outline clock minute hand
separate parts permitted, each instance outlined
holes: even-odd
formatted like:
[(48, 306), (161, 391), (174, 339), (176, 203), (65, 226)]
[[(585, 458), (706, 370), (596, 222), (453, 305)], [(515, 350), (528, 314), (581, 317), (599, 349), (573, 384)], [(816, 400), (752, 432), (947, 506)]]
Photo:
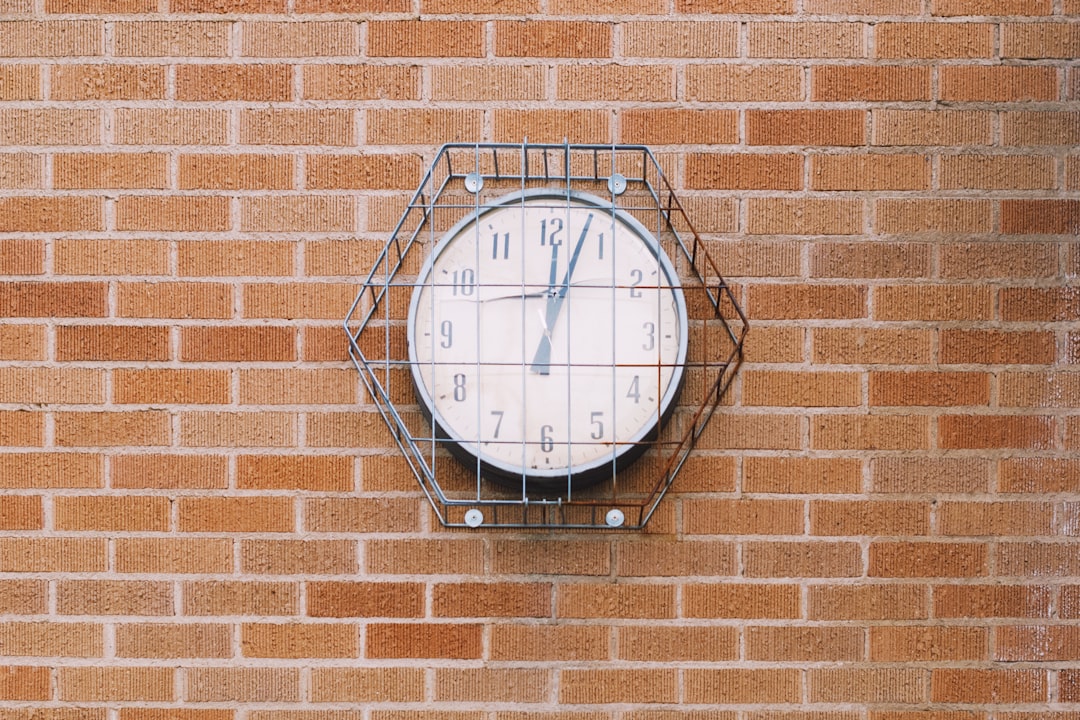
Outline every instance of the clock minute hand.
[(544, 375), (550, 374), (551, 334), (570, 286), (570, 282), (590, 226), (593, 214), (589, 213), (570, 259), (563, 281), (556, 293), (554, 282), (554, 264), (556, 256), (553, 251), (553, 260), (550, 293), (544, 326), (545, 331), (541, 338), (534, 356), (530, 369), (534, 372)]

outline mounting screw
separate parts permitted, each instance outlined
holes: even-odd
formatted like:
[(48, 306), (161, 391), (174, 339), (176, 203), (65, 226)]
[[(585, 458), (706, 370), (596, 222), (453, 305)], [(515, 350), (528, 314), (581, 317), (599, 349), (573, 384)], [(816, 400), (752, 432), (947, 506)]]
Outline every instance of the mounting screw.
[(619, 527), (624, 523), (625, 517), (623, 512), (618, 509), (611, 509), (606, 515), (605, 519), (608, 526), (613, 527)]
[(472, 528), (478, 527), (483, 523), (484, 519), (483, 513), (478, 509), (474, 508), (466, 511), (464, 518), (466, 525)]
[(467, 190), (472, 193), (477, 193), (482, 189), (484, 182), (482, 177), (479, 173), (473, 172), (469, 172), (465, 177), (464, 183)]
[(627, 180), (622, 174), (614, 173), (609, 177), (607, 185), (610, 192), (614, 195), (620, 195), (627, 189)]

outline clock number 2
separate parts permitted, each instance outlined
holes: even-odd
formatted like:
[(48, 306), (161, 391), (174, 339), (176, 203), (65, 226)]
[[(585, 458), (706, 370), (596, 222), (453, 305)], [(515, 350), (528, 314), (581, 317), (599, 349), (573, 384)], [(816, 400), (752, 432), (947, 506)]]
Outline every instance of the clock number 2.
[(635, 268), (630, 271), (632, 282), (629, 288), (629, 294), (631, 298), (637, 298), (642, 297), (642, 294), (638, 287), (643, 281), (643, 271), (639, 269)]

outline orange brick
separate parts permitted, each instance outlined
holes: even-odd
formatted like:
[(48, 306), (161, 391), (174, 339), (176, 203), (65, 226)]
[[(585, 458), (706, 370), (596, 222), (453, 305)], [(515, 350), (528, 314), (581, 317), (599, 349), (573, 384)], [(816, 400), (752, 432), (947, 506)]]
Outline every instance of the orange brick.
[(797, 101), (803, 99), (803, 72), (800, 67), (792, 65), (773, 65), (761, 66), (725, 65), (690, 65), (685, 68), (685, 99), (706, 102), (770, 102)]
[(122, 412), (62, 412), (55, 415), (56, 445), (72, 447), (84, 446), (169, 445), (170, 425), (168, 412), (159, 410)]
[(172, 583), (166, 582), (111, 580), (64, 580), (57, 583), (57, 610), (60, 614), (75, 615), (173, 615), (173, 598)]
[[(16, 108), (12, 109), (0, 109), (0, 144), (7, 145), (96, 145), (102, 142), (102, 126), (100, 109), (46, 108)], [(35, 201), (48, 203), (77, 200), (74, 198), (42, 198)], [(5, 202), (16, 201), (12, 199)]]
[(43, 241), (29, 240), (9, 240), (0, 242), (0, 272), (9, 275), (39, 275), (44, 274), (45, 258), (45, 245)]
[(804, 542), (800, 543), (778, 542), (744, 542), (744, 574), (748, 577), (851, 577), (862, 573), (861, 553), (857, 544), (845, 542)]
[(228, 573), (233, 571), (233, 555), (232, 540), (223, 538), (195, 538), (161, 537), (157, 538), (120, 538), (115, 541), (115, 571), (121, 573), (183, 574), (198, 573)]
[(810, 170), (811, 189), (818, 190), (925, 190), (930, 188), (931, 174), (930, 157), (902, 154), (845, 155), (812, 155)]
[(750, 584), (709, 584), (689, 584), (684, 588), (683, 612), (687, 617), (704, 618), (793, 618), (801, 615), (801, 604), (799, 588), (795, 585), (781, 585), (768, 583)]
[(542, 574), (607, 575), (610, 565), (610, 554), (606, 544), (588, 541), (573, 541), (553, 540), (538, 542), (499, 541), (492, 547), (492, 565), (496, 573), (517, 574)]
[(498, 623), (492, 625), (491, 638), (491, 656), (493, 660), (532, 661), (578, 661), (607, 659), (610, 654), (609, 628), (602, 626), (582, 625), (535, 624)]
[(6, 65), (0, 67), (0, 100), (41, 100), (43, 95), (40, 67), (36, 65)]
[(720, 14), (733, 13), (752, 13), (789, 14), (794, 12), (795, 4), (793, 0), (676, 0), (675, 9), (677, 13), (716, 13)]
[[(415, 532), (420, 528), (420, 507), (414, 498), (373, 497), (365, 498), (315, 498), (304, 503), (304, 528), (312, 532)], [(308, 444), (312, 445), (313, 424), (319, 414), (309, 416), (308, 435)], [(343, 415), (353, 415), (356, 413), (343, 413)]]
[(63, 622), (0, 622), (0, 640), (7, 656), (101, 657), (103, 649), (103, 630), (101, 625), (85, 623)]
[(748, 307), (751, 317), (759, 319), (790, 319), (857, 318), (866, 316), (867, 288), (853, 285), (842, 286), (822, 285), (797, 285), (778, 284), (774, 285), (755, 285), (750, 287)]
[(59, 153), (54, 156), (54, 187), (61, 189), (108, 188), (162, 189), (168, 186), (167, 169), (168, 159), (166, 155), (157, 153), (100, 153), (89, 154)]
[(1056, 407), (1069, 408), (1080, 402), (1080, 373), (1011, 372), (1000, 375), (999, 402), (1004, 407)]
[(1026, 661), (1030, 662), (1067, 661), (1080, 659), (1080, 635), (1078, 626), (1040, 626), (1015, 626), (999, 627), (995, 629), (995, 659), (1006, 661)]
[(313, 668), (311, 679), (311, 699), (315, 702), (422, 702), (425, 697), (425, 673), (423, 668), (401, 667), (377, 667), (371, 668), (339, 667)]
[(104, 231), (104, 206), (100, 199), (89, 197), (11, 197), (0, 199), (0, 232), (48, 233), (53, 232), (84, 231)]
[(857, 702), (866, 704), (893, 703), (911, 704), (925, 702), (926, 673), (921, 669), (898, 667), (868, 668), (826, 668), (810, 670), (807, 677), (808, 693), (811, 702)]
[(356, 624), (244, 623), (241, 627), (241, 651), (244, 657), (275, 658), (355, 658), (359, 651), (359, 630)]
[(746, 659), (754, 661), (855, 661), (863, 659), (864, 630), (853, 627), (799, 627), (751, 626), (746, 628)]
[(180, 231), (224, 231), (229, 229), (230, 224), (228, 199), (221, 197), (199, 197), (179, 196), (137, 197), (125, 196), (118, 199), (116, 205), (116, 224), (118, 230), (155, 231), (159, 232)]
[(39, 57), (98, 56), (104, 54), (104, 22), (95, 20), (12, 20), (0, 24), (0, 57)]
[(1055, 288), (1005, 288), (1000, 293), (1000, 310), (1002, 319), (1006, 321), (1044, 321), (1048, 322), (1071, 321), (1080, 315), (1080, 294), (1071, 287), (1059, 287)]
[(1072, 459), (1058, 458), (1008, 458), (1000, 461), (999, 468), (999, 487), (1002, 492), (1036, 492), (1041, 493), (1070, 492), (1080, 486), (1080, 463)]
[(336, 404), (356, 402), (357, 392), (355, 375), (351, 369), (266, 369), (240, 370), (240, 403), (245, 404)]
[(862, 400), (860, 375), (856, 373), (826, 372), (818, 371), (813, 373), (784, 371), (760, 371), (748, 370), (743, 373), (743, 404), (750, 405), (794, 406), (807, 407), (847, 407), (859, 405)]
[(232, 287), (226, 284), (199, 282), (132, 282), (119, 284), (117, 291), (117, 315), (123, 317), (227, 319), (232, 313)]
[(949, 244), (941, 247), (941, 275), (949, 278), (997, 278), (1008, 276), (1014, 278), (1028, 277), (1047, 278), (1056, 276), (1058, 272), (1057, 247), (1050, 243), (993, 243)]
[[(705, 540), (701, 541), (682, 541), (671, 543), (648, 543), (632, 544), (620, 547), (617, 556), (617, 573), (623, 577), (662, 577), (701, 575), (735, 575), (737, 568), (735, 544)], [(684, 519), (684, 525), (693, 527), (690, 533), (738, 534), (744, 532), (743, 528), (752, 528), (747, 532), (756, 532), (767, 523), (761, 516), (770, 507), (785, 509), (781, 501), (749, 501), (744, 504), (739, 501), (703, 501), (694, 502), (693, 508), (697, 515), (696, 519)], [(730, 519), (742, 509), (755, 516), (740, 527), (729, 526), (716, 531), (723, 521), (713, 522), (713, 518), (705, 514), (715, 508), (723, 519)], [(791, 527), (790, 513), (783, 513), (784, 517), (774, 526)], [(722, 506), (716, 509), (711, 503)], [(706, 526), (712, 522), (712, 530)]]
[(1013, 58), (1032, 58), (1045, 59), (1054, 58), (1069, 59), (1077, 57), (1080, 52), (1080, 26), (1075, 23), (1050, 22), (1044, 23), (1005, 23), (1002, 27), (1002, 57)]
[(714, 153), (691, 153), (686, 158), (686, 184), (688, 188), (753, 190), (762, 189), (795, 190), (802, 189), (803, 164), (802, 156), (795, 154), (774, 154), (752, 153), (724, 154)]
[(7, 402), (12, 403), (37, 404), (59, 403), (70, 404), (86, 404), (103, 402), (104, 386), (104, 377), (101, 371), (82, 368), (54, 368), (13, 367), (0, 369), (0, 387)]
[(611, 119), (609, 112), (598, 110), (560, 110), (556, 109), (536, 110), (508, 110), (496, 109), (495, 114), (495, 140), (502, 142), (519, 142), (523, 136), (537, 142), (553, 143), (568, 138), (573, 142), (592, 143), (610, 143), (612, 138)]
[(123, 57), (222, 57), (228, 54), (231, 23), (211, 21), (119, 21), (114, 24), (114, 41), (116, 56)]
[(152, 532), (167, 532), (170, 528), (170, 504), (167, 498), (143, 496), (63, 496), (55, 499), (55, 525), (58, 530), (129, 532), (135, 531)]
[(1058, 99), (1059, 80), (1056, 68), (1045, 67), (998, 66), (947, 66), (941, 68), (939, 93), (942, 100), (959, 101), (1014, 102), (1021, 101), (1050, 101)]
[(296, 360), (296, 331), (291, 328), (266, 326), (250, 327), (191, 327), (182, 329), (180, 359), (186, 362), (291, 361)]
[(1003, 200), (1001, 204), (1001, 229), (1003, 233), (1018, 234), (1052, 234), (1076, 236), (1080, 231), (1080, 200)]
[(393, 582), (312, 582), (307, 584), (307, 614), (312, 617), (422, 617), (424, 613), (424, 586), (419, 583)]
[[(738, 24), (731, 22), (717, 22), (705, 20), (694, 21), (628, 22), (621, 25), (622, 39), (622, 54), (631, 57), (679, 58), (700, 57), (704, 58), (733, 57), (738, 56)], [(619, 12), (626, 12), (625, 7), (620, 7)]]
[[(530, 14), (539, 12), (539, 0), (475, 0), (421, 0), (421, 12), (435, 14), (459, 14), (463, 13), (474, 14)], [(567, 12), (566, 7), (552, 9), (556, 13)]]
[(282, 456), (274, 455), (247, 455), (238, 457), (236, 482), (239, 489), (272, 489), (315, 490), (345, 492), (353, 489), (353, 464), (350, 457), (303, 455)]
[(356, 208), (354, 199), (350, 197), (305, 195), (294, 196), (253, 197), (241, 199), (241, 213), (240, 226), (242, 230), (252, 232), (352, 232), (356, 225)]
[(202, 64), (198, 65), (181, 65), (176, 68), (176, 99), (183, 101), (225, 101), (229, 100), (286, 102), (292, 98), (292, 67), (285, 65), (259, 65)]
[(869, 278), (919, 277), (930, 275), (931, 247), (926, 244), (890, 243), (822, 243), (810, 245), (810, 274), (814, 277)]
[(971, 458), (889, 458), (883, 457), (874, 460), (871, 465), (872, 483), (875, 492), (894, 493), (924, 492), (929, 493), (984, 492), (989, 489), (990, 467), (988, 461)]
[(1026, 449), (1048, 449), (1052, 446), (1053, 428), (1052, 418), (1044, 416), (995, 415), (946, 415), (939, 418), (939, 446), (948, 449), (984, 449), (1003, 448)]
[(371, 573), (406, 574), (461, 574), (480, 573), (484, 565), (484, 548), (480, 543), (472, 540), (451, 541), (403, 539), (399, 540), (372, 540), (367, 543), (367, 571)]
[(300, 668), (278, 667), (195, 667), (185, 670), (186, 681), (185, 696), (189, 702), (213, 702), (220, 703), (243, 702), (271, 703), (278, 702), (297, 702), (300, 698)]
[(696, 661), (711, 662), (736, 660), (738, 656), (738, 633), (734, 627), (705, 627), (690, 625), (678, 627), (655, 627), (625, 626), (618, 629), (619, 658), (627, 660), (660, 662)]
[(751, 145), (852, 146), (865, 144), (866, 112), (859, 110), (746, 110), (747, 143)]
[(861, 101), (923, 101), (931, 99), (931, 72), (929, 67), (886, 65), (819, 65), (811, 68), (811, 100), (836, 102)]
[(433, 586), (432, 614), (436, 617), (550, 617), (552, 612), (552, 585), (543, 583), (473, 582), (440, 583)]
[(284, 615), (295, 615), (299, 608), (299, 593), (298, 584), (282, 582), (218, 581), (188, 582), (182, 583), (183, 611), (185, 615), (205, 616), (218, 615), (254, 615), (261, 616)]
[(922, 6), (919, 0), (806, 0), (805, 7), (806, 12), (817, 14), (855, 15), (917, 15), (922, 13)]
[(969, 577), (984, 576), (988, 574), (987, 546), (978, 543), (896, 542), (873, 542), (870, 546), (868, 574), (873, 577)]
[(25, 666), (0, 666), (0, 698), (7, 700), (36, 701), (47, 701), (51, 699), (51, 671), (48, 667)]
[(298, 0), (296, 4), (296, 12), (303, 13), (320, 13), (327, 12), (348, 13), (371, 12), (408, 12), (411, 6), (407, 0)]
[(387, 427), (381, 416), (375, 413), (344, 412), (346, 413), (309, 413), (306, 436), (306, 444), (313, 447), (377, 447), (391, 439), (387, 432)]
[(866, 56), (865, 26), (859, 23), (821, 22), (753, 22), (748, 25), (749, 56), (757, 58), (855, 58)]
[(1080, 563), (1073, 547), (1067, 544), (1042, 542), (1016, 543), (1001, 543), (997, 549), (997, 571), (1003, 575), (1028, 576), (1065, 576), (1074, 575)]
[(781, 235), (853, 235), (863, 232), (864, 205), (860, 200), (812, 198), (755, 198), (747, 199), (748, 226), (747, 231), (752, 234)]
[[(677, 700), (677, 680), (675, 669), (633, 669), (584, 668), (580, 669), (564, 669), (560, 671), (559, 703), (588, 704), (625, 702), (636, 703), (671, 703)], [(702, 702), (691, 698), (690, 702)]]
[(149, 666), (92, 666), (88, 667), (65, 667), (58, 670), (59, 700), (71, 702), (170, 702), (175, 700), (174, 677), (174, 668)]
[(341, 146), (354, 144), (355, 121), (353, 112), (345, 109), (302, 109), (283, 108), (279, 109), (253, 109), (240, 111), (240, 140), (241, 144), (264, 145), (322, 145)]
[(480, 659), (481, 654), (481, 641), (483, 625), (477, 624), (417, 623), (383, 624), (374, 623), (367, 626), (366, 657), (377, 659), (406, 658)]
[(61, 362), (95, 360), (121, 360), (164, 361), (170, 358), (170, 341), (168, 328), (163, 326), (89, 325), (57, 326), (56, 331), (56, 359)]
[(938, 511), (939, 532), (943, 535), (968, 536), (1049, 535), (1053, 533), (1054, 506), (1050, 503), (1014, 502), (957, 502), (943, 502)]
[(659, 109), (655, 110), (631, 110), (621, 112), (620, 140), (624, 142), (648, 144), (671, 143), (675, 142), (693, 144), (732, 144), (738, 141), (738, 113), (732, 110)]
[(484, 53), (485, 29), (483, 23), (467, 21), (394, 20), (377, 20), (369, 23), (367, 27), (368, 54), (375, 57), (482, 57)]
[(44, 184), (44, 168), (42, 156), (28, 153), (1, 153), (0, 158), (0, 188), (9, 189), (20, 189), (41, 188)]
[(811, 418), (811, 447), (815, 449), (886, 450), (905, 450), (925, 449), (929, 448), (929, 425), (926, 417), (914, 415), (818, 415)]
[(1008, 146), (1074, 146), (1080, 142), (1080, 112), (1050, 111), (1018, 111), (1001, 113), (1001, 126), (1002, 144)]
[(291, 498), (277, 497), (246, 497), (185, 497), (178, 499), (178, 531), (183, 532), (231, 532), (244, 533), (291, 532), (295, 530), (294, 503)]
[(177, 263), (179, 276), (202, 277), (229, 276), (285, 276), (293, 274), (296, 243), (289, 241), (257, 240), (251, 241), (224, 240), (197, 240), (193, 241), (179, 241), (177, 249)]
[(882, 58), (925, 59), (993, 57), (994, 26), (986, 23), (944, 23), (912, 22), (908, 23), (882, 23), (874, 27), (876, 56)]
[(940, 321), (945, 320), (988, 320), (993, 318), (993, 296), (988, 288), (962, 285), (913, 285), (882, 286), (874, 288), (874, 315), (876, 319), (889, 321), (908, 320)]
[(169, 242), (157, 240), (94, 240), (58, 239), (54, 245), (54, 272), (67, 275), (159, 275), (168, 273), (169, 259)]
[(177, 13), (284, 13), (286, 9), (286, 0), (170, 0), (170, 11)]
[(45, 0), (45, 13), (81, 13), (90, 14), (143, 13), (154, 12), (158, 9), (156, 4), (151, 0)]
[(933, 0), (933, 15), (953, 16), (971, 15), (975, 16), (998, 15), (1004, 16), (1021, 15), (1051, 15), (1051, 0)]
[(44, 518), (42, 500), (41, 496), (12, 496), (5, 499), (4, 505), (0, 509), (0, 530), (44, 530)]
[(231, 642), (231, 626), (224, 624), (168, 623), (124, 623), (116, 626), (116, 652), (118, 657), (151, 658), (227, 658), (232, 655)]
[(1050, 617), (1052, 592), (1049, 587), (1026, 585), (964, 585), (937, 585), (933, 586), (934, 616), (944, 618), (1012, 618)]
[(483, 112), (476, 110), (466, 109), (424, 108), (390, 108), (386, 109), (372, 109), (368, 113), (367, 142), (374, 144), (387, 144), (391, 145), (454, 142), (466, 142), (470, 138), (479, 137), (483, 121)]
[[(800, 260), (797, 246), (788, 242), (770, 240), (748, 241), (721, 240), (706, 243), (709, 254), (719, 267), (723, 267), (727, 276), (752, 277), (797, 277), (800, 273)], [(755, 328), (763, 331), (743, 346), (747, 359), (752, 362), (790, 362), (792, 358), (801, 359), (802, 337), (792, 332), (795, 328), (772, 327), (768, 328)], [(702, 345), (695, 348), (695, 341), (691, 340), (691, 356), (697, 358), (698, 352), (707, 353), (716, 350), (712, 347), (722, 336), (710, 330), (702, 335)]]
[(416, 155), (378, 154), (356, 155), (313, 155), (308, 157), (306, 165), (305, 186), (310, 189), (408, 189), (414, 187), (422, 173), (420, 157)]
[[(602, 100), (620, 100), (644, 102), (674, 101), (675, 87), (675, 76), (672, 68), (658, 65), (632, 66), (607, 64), (594, 66), (560, 66), (557, 70), (556, 95), (559, 99), (595, 101)], [(718, 115), (716, 111), (709, 113), (699, 112), (700, 119), (683, 118), (673, 111), (668, 111), (660, 117), (673, 121), (672, 135), (681, 139), (688, 130), (707, 131), (710, 124), (708, 117)], [(639, 116), (653, 114), (657, 111), (629, 111), (624, 115), (631, 124)], [(629, 135), (641, 134), (642, 129), (639, 123)]]
[(330, 21), (326, 22), (242, 22), (241, 55), (253, 57), (325, 57), (356, 56), (359, 51), (359, 38), (356, 23), (349, 22)]
[(980, 406), (990, 403), (990, 377), (988, 373), (971, 372), (902, 371), (889, 372), (870, 372), (869, 377), (869, 405), (874, 406)]
[(435, 700), (456, 702), (529, 703), (544, 702), (551, 693), (552, 673), (546, 668), (438, 668), (435, 672)]
[(17, 447), (44, 446), (44, 414), (22, 410), (15, 411), (0, 411), (0, 443), (6, 446)]
[(727, 704), (778, 703), (797, 703), (801, 694), (801, 677), (798, 670), (785, 668), (712, 668), (706, 669), (684, 669), (685, 701), (692, 703)]
[(882, 146), (911, 145), (940, 146), (983, 145), (992, 143), (992, 116), (989, 112), (968, 110), (874, 110), (873, 115), (873, 125), (872, 144)]
[[(349, 100), (383, 99), (400, 100), (414, 100), (420, 98), (420, 68), (416, 66), (373, 66), (364, 64), (346, 65), (315, 64), (303, 66), (303, 98), (308, 99)], [(439, 89), (442, 85), (438, 80), (441, 68), (434, 67), (433, 93), (436, 99), (441, 99)], [(477, 72), (477, 68), (457, 66), (451, 69), (455, 75)], [(473, 99), (468, 96), (459, 99)]]
[(103, 64), (73, 65), (52, 65), (50, 72), (50, 97), (59, 100), (141, 100), (164, 99), (166, 95), (166, 75), (164, 66), (154, 65), (107, 65)]
[(51, 488), (80, 487), (99, 488), (104, 486), (104, 460), (102, 456), (90, 453), (7, 453), (0, 456), (0, 488)]
[(501, 57), (610, 57), (612, 53), (612, 26), (606, 23), (575, 21), (576, 22), (548, 20), (509, 21), (495, 21), (494, 29), (495, 55)]
[(0, 325), (0, 360), (44, 360), (46, 356), (46, 328), (41, 325)]
[(1008, 155), (943, 155), (940, 161), (940, 180), (942, 189), (997, 189), (1008, 190), (1031, 189), (1054, 189), (1056, 182), (1056, 174), (1053, 159), (1048, 156)]
[(560, 585), (556, 592), (556, 617), (570, 618), (675, 618), (675, 587), (668, 585), (636, 584), (604, 585), (582, 583)]
[(931, 671), (931, 701), (937, 703), (986, 703), (1003, 704), (1046, 702), (1048, 693), (1046, 671), (1038, 669), (1008, 669), (936, 668)]
[(123, 145), (223, 145), (229, 142), (229, 110), (201, 109), (118, 108), (115, 112), (114, 139), (116, 143)]
[(846, 501), (812, 501), (810, 507), (810, 531), (812, 535), (839, 536), (856, 536), (860, 535), (891, 536), (925, 535), (930, 531), (930, 505), (924, 502), (886, 501)]
[(261, 283), (244, 285), (243, 291), (244, 316), (251, 318), (286, 318), (337, 319), (345, 316), (355, 297), (356, 287), (350, 284), (324, 283)]
[(817, 585), (809, 587), (808, 604), (808, 618), (815, 620), (883, 620), (924, 619), (928, 617), (929, 597), (925, 586), (865, 583), (856, 585)]
[(743, 476), (743, 489), (748, 492), (789, 493), (793, 494), (842, 493), (857, 493), (861, 487), (862, 464), (859, 460), (840, 458), (783, 457), (748, 457), (744, 459)]
[(224, 488), (228, 486), (228, 459), (224, 456), (198, 455), (134, 454), (113, 456), (111, 462), (111, 486), (115, 488), (149, 488), (172, 489), (176, 488), (195, 489)]

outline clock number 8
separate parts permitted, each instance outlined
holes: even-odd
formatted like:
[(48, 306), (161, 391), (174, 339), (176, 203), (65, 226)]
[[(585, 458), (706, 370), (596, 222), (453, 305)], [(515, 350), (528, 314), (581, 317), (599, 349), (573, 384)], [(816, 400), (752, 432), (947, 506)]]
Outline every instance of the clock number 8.
[(466, 398), (466, 376), (461, 373), (453, 375), (453, 382), (454, 386), (453, 391), (453, 399), (458, 402), (464, 401)]

